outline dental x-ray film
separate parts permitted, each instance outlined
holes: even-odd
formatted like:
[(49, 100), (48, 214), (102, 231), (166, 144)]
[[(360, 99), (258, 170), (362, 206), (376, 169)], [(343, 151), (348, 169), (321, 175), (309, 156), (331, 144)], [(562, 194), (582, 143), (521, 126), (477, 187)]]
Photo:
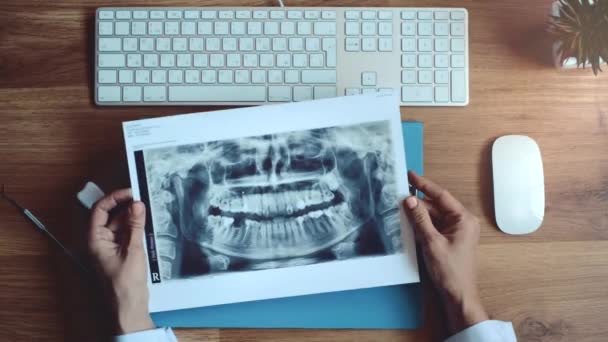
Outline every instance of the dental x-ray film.
[(158, 311), (386, 285), (419, 281), (411, 230), (398, 205), (408, 189), (398, 106), (394, 98), (377, 95), (203, 113), (129, 122), (124, 125), (131, 180), (135, 196), (147, 205), (146, 239), (152, 311)]

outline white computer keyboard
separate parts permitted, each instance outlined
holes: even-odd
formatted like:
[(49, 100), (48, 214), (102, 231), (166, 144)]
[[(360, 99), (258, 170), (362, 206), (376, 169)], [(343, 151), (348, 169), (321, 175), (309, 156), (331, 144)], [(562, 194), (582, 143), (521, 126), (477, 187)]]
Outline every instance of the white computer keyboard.
[(468, 62), (468, 17), (466, 9), (442, 8), (298, 8), (256, 7), (206, 8), (99, 8), (96, 15), (95, 60), (95, 102), (100, 105), (176, 105), (233, 104), (243, 105), (306, 100), (373, 92), (398, 93), (404, 106), (463, 106), (468, 104), (469, 93)]

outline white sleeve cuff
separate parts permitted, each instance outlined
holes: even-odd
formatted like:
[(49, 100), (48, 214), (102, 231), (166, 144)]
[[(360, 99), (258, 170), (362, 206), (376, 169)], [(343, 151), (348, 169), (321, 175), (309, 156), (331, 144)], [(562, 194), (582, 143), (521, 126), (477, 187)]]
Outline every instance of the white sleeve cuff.
[(177, 342), (177, 339), (173, 332), (171, 328), (158, 328), (155, 329), (137, 332), (118, 336), (114, 337), (114, 342)]
[(445, 342), (518, 342), (511, 322), (507, 322), (494, 320), (487, 320), (478, 323), (448, 338)]

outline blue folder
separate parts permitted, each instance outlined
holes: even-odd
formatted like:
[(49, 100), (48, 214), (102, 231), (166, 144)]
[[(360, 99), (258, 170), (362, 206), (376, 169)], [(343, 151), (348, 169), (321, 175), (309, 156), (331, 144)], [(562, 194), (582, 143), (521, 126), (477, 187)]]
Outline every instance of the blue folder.
[[(188, 309), (155, 313), (152, 317), (157, 326), (213, 328), (295, 328), (374, 329), (416, 329), (422, 324), (422, 289), (419, 283), (309, 295)], [(422, 175), (423, 171), (423, 124), (418, 122), (402, 122), (408, 168)]]

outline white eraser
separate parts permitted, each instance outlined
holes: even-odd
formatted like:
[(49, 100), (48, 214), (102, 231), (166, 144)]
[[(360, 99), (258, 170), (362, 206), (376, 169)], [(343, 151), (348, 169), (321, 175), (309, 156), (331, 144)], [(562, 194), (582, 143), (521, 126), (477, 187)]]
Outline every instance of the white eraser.
[(86, 208), (91, 209), (94, 204), (101, 198), (106, 194), (94, 183), (89, 181), (79, 193), (78, 191), (77, 198)]

